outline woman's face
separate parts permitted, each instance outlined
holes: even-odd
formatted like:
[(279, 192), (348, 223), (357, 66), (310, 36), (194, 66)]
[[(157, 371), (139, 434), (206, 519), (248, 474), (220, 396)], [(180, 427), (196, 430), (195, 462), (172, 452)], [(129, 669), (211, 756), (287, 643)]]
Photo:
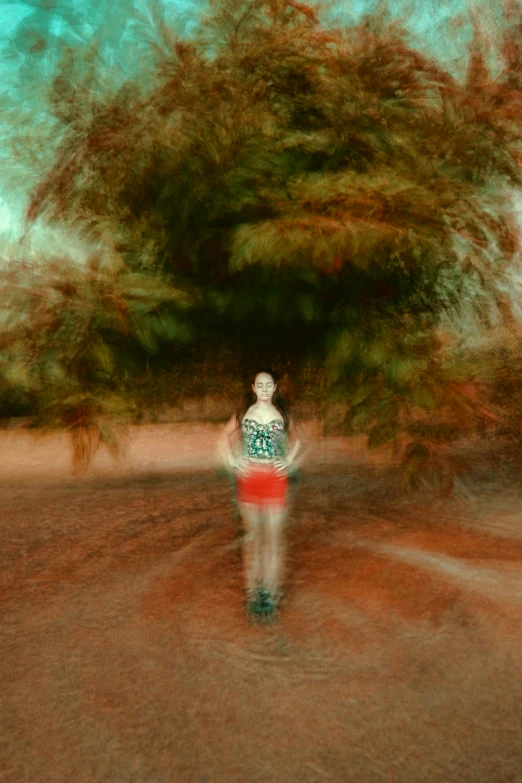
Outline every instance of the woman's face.
[(254, 383), (252, 387), (257, 396), (258, 401), (270, 403), (276, 387), (273, 377), (269, 374), (264, 372), (258, 374), (255, 378)]

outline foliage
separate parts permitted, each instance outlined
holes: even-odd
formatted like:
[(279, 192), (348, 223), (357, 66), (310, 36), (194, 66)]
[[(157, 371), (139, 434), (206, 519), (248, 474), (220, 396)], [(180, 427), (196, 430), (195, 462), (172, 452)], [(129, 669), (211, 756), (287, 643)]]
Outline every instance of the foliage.
[(34, 423), (51, 427), (64, 427), (71, 435), (74, 459), (78, 466), (87, 465), (98, 444), (103, 443), (117, 457), (118, 442), (109, 421), (125, 421), (132, 412), (132, 396), (123, 394), (122, 374), (133, 367), (130, 363), (140, 347), (147, 352), (156, 352), (162, 340), (185, 340), (187, 336), (180, 311), (190, 303), (187, 295), (159, 279), (130, 271), (117, 257), (107, 261), (94, 253), (84, 268), (67, 258), (21, 261), (7, 263), (0, 276), (0, 367), (4, 387), (26, 395), (29, 399)]
[(476, 23), (467, 76), (462, 83), (410, 45), (402, 25), (381, 13), (348, 28), (327, 29), (314, 6), (283, 0), (214, 0), (193, 41), (182, 41), (165, 24), (160, 11), (140, 20), (140, 32), (158, 54), (147, 91), (133, 79), (102, 99), (88, 86), (79, 98), (65, 62), (49, 96), (64, 133), (55, 160), (33, 193), (27, 217), (69, 222), (90, 239), (114, 235), (129, 267), (140, 273), (173, 274), (183, 287), (201, 296), (191, 315), (193, 328), (209, 355), (221, 344), (246, 357), (326, 361), (331, 397), (349, 402), (348, 430), (368, 433), (370, 446), (379, 447), (406, 432), (414, 445), (404, 453), (416, 455), (475, 427), (482, 415), (468, 388), (471, 381), (457, 366), (440, 333), (445, 318), (458, 318), (464, 304), (473, 308), (483, 329), (511, 317), (511, 303), (505, 292), (505, 278), (519, 249), (518, 230), (511, 210), (511, 189), (521, 185), (522, 51), (517, 42), (522, 16), (514, 5), (507, 15), (497, 56), (501, 67), (494, 78), (487, 63), (487, 45)]

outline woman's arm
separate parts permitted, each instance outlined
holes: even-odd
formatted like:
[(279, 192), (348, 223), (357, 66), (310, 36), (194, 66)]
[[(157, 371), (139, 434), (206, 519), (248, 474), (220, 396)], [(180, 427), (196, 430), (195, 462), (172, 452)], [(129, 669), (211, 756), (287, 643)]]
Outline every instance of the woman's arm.
[(237, 466), (237, 462), (231, 444), (231, 438), (237, 431), (237, 418), (235, 413), (227, 423), (223, 429), (220, 437), (218, 441), (218, 451), (224, 464), (235, 469)]
[(289, 433), (289, 446), (291, 446), (285, 460), (287, 467), (298, 466), (302, 461), (304, 456), (309, 449), (308, 441), (301, 427), (297, 427), (292, 420), (290, 420)]

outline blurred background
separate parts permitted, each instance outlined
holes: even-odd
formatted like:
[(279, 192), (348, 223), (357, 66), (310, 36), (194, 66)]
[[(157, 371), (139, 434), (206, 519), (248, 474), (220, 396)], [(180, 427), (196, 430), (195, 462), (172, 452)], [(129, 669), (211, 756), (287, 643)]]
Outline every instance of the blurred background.
[(370, 449), (392, 445), (409, 482), (449, 444), (468, 437), (507, 439), (515, 451), (520, 442), (522, 284), (520, 251), (522, 100), (522, 8), (518, 2), (404, 2), (302, 3), (273, 0), (223, 0), (209, 3), (130, 0), (61, 4), (54, 0), (2, 3), (0, 218), (0, 415), (4, 423), (68, 432), (77, 466), (87, 465), (99, 445), (119, 454), (118, 428), (130, 423), (187, 418), (223, 422), (241, 402), (253, 371), (271, 365), (298, 418), (318, 420), (324, 433), (364, 436)]
[[(215, 0), (211, 3), (116, 0), (0, 2), (0, 521), (0, 694), (0, 778), (3, 783), (267, 783), (369, 782), (514, 783), (521, 780), (522, 431), (521, 272), (522, 0), (305, 3), (300, 0)], [(266, 628), (247, 624), (243, 608), (242, 529), (234, 502), (233, 476), (217, 469), (214, 448), (223, 424), (243, 401), (251, 374), (268, 364), (312, 445), (291, 487), (285, 596), (280, 622)]]

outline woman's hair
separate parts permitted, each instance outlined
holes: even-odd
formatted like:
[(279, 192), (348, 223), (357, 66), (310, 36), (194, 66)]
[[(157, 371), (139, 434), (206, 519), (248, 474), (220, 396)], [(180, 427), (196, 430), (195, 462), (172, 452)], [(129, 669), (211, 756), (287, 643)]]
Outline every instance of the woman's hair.
[[(262, 373), (270, 375), (273, 379), (276, 385), (279, 379), (272, 370), (263, 368), (254, 373), (251, 377), (251, 382), (250, 389), (246, 396), (244, 405), (237, 413), (237, 419), (238, 425), (240, 428), (245, 415), (249, 408), (256, 402), (257, 396), (251, 387), (255, 382), (256, 377)], [(290, 428), (290, 413), (287, 405), (282, 398), (277, 388), (276, 388), (272, 397), (272, 403), (281, 414), (283, 418), (285, 431)]]

